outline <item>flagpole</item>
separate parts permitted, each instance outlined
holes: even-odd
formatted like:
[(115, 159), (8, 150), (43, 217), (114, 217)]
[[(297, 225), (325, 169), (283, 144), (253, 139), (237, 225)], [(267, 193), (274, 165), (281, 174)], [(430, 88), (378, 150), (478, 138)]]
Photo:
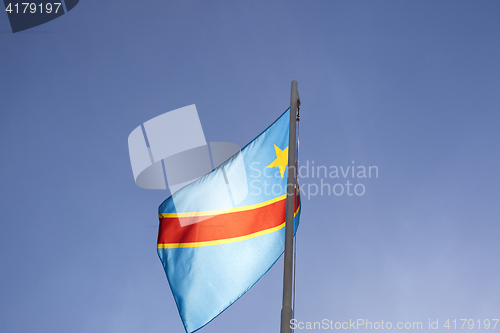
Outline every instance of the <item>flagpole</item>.
[(281, 314), (281, 333), (291, 333), (292, 331), (290, 323), (293, 317), (292, 303), (293, 263), (293, 233), (294, 229), (295, 179), (296, 140), (296, 122), (298, 91), (298, 83), (294, 80), (291, 84), (290, 117), (288, 156), (288, 165), (286, 207), (285, 241), (284, 258), (283, 293), (283, 300)]

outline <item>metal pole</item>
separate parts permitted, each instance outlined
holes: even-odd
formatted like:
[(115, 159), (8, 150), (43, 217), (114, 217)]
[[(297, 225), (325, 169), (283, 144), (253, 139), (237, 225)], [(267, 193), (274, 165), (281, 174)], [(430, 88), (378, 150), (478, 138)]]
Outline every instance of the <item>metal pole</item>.
[(298, 93), (297, 87), (298, 85), (297, 81), (292, 81), (291, 86), (290, 115), (289, 140), (288, 151), (288, 169), (286, 207), (285, 241), (284, 258), (283, 293), (283, 300), (281, 314), (281, 333), (292, 333), (290, 322), (293, 316), (293, 312), (291, 307), (292, 299), (293, 265), (293, 237), (294, 223), (295, 183), (296, 136), (296, 120)]

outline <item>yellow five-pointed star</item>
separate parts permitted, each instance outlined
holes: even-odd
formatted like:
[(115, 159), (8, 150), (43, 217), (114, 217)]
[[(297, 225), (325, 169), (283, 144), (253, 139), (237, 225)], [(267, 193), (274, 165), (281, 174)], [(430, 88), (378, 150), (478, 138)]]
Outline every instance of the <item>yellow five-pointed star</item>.
[(288, 164), (288, 146), (283, 150), (282, 150), (274, 144), (275, 152), (277, 157), (276, 158), (271, 164), (266, 167), (268, 168), (279, 167), (280, 172), (282, 180), (287, 166)]

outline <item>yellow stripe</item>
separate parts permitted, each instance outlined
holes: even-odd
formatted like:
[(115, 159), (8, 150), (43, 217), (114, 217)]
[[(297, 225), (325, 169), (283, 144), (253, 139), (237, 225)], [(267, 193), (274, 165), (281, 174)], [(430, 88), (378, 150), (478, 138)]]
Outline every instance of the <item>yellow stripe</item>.
[[(281, 225), (268, 229), (251, 234), (232, 238), (212, 241), (197, 242), (187, 243), (180, 243), (158, 244), (157, 247), (158, 249), (173, 248), (181, 248), (200, 247), (216, 245), (232, 243), (245, 240), (272, 233), (281, 229), (285, 226), (286, 222), (283, 222)], [(297, 209), (294, 214), (294, 218), (296, 216), (300, 208), (300, 203)]]
[(204, 211), (200, 212), (178, 213), (160, 213), (158, 218), (171, 218), (186, 217), (190, 217), (218, 215), (225, 213), (230, 213), (251, 210), (265, 206), (269, 205), (282, 200), (286, 198), (286, 194), (276, 198), (260, 203), (252, 205), (242, 207), (238, 207), (222, 210)]

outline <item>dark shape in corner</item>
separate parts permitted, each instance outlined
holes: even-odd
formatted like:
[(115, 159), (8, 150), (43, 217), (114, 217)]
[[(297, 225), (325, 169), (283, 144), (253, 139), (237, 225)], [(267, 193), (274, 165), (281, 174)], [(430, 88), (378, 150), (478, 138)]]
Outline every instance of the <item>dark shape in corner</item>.
[(30, 7), (31, 3), (25, 8), (22, 1), (8, 0), (4, 0), (5, 7), (13, 33), (29, 29), (48, 22), (65, 14), (62, 2), (64, 2), (68, 11), (74, 8), (78, 4), (79, 0), (60, 0), (61, 5), (57, 6), (56, 4), (56, 0), (39, 0), (35, 3), (35, 11), (32, 13), (30, 12), (34, 9)]
[(79, 0), (64, 0), (66, 7), (67, 12), (68, 12), (72, 9), (78, 4)]

